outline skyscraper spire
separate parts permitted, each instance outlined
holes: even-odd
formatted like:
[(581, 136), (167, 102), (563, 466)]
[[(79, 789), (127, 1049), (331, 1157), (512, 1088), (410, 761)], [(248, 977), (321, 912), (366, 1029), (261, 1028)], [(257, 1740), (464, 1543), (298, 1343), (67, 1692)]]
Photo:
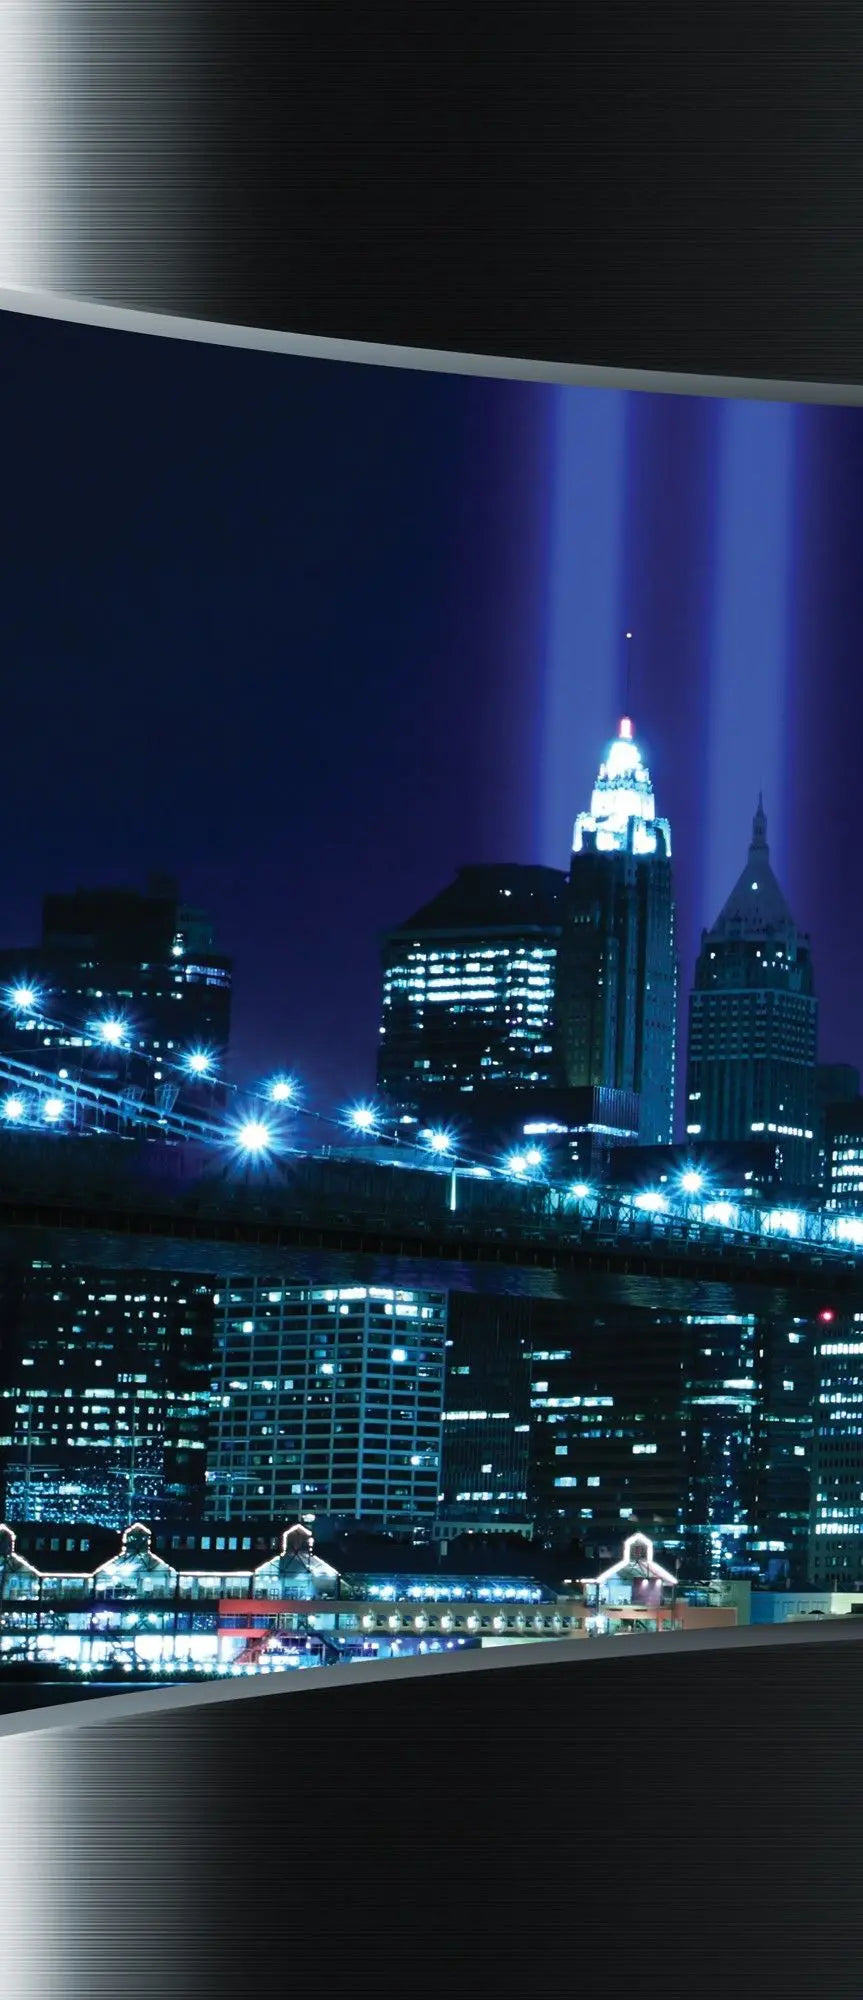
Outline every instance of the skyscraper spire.
[(753, 832), (750, 853), (763, 853), (765, 858), (768, 858), (769, 852), (767, 837), (767, 823), (763, 805), (763, 796), (759, 790), (758, 803), (753, 822)]

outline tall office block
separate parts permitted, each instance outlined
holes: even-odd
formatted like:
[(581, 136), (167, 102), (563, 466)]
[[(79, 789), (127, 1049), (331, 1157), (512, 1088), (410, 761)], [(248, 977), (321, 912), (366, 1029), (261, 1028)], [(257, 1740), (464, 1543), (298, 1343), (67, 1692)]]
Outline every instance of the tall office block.
[(818, 1011), (809, 941), (799, 930), (770, 865), (766, 817), (759, 800), (746, 865), (712, 928), (703, 934), (690, 1001), (687, 1083), (687, 1133), (704, 1140), (731, 1141), (763, 1137), (776, 1142), (786, 1186), (804, 1189), (817, 1181), (816, 1078)]
[(558, 967), (557, 994), (557, 1037), (564, 1077), (568, 1087), (598, 1086), (637, 1094), (639, 1102), (638, 1136), (642, 1144), (669, 1144), (673, 1138), (677, 986), (675, 923), (669, 822), (657, 816), (651, 778), (629, 720), (625, 718), (600, 767), (589, 810), (576, 818)]
[(438, 1502), (447, 1310), (445, 1295), (375, 1288), (301, 1289), (273, 1280), (229, 1282), (215, 1294), (216, 1319), (212, 1425), (207, 1475), (207, 1513), (212, 1520), (272, 1520), (308, 1512), (346, 1525), (360, 1520), (378, 1528), (409, 1527), (434, 1518)]

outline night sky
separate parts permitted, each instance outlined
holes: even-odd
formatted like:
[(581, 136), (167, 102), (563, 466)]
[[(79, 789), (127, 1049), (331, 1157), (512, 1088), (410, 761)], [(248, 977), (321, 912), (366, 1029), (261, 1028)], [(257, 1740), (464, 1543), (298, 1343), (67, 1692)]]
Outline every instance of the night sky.
[(177, 874), (187, 899), (212, 911), (219, 946), (235, 955), (235, 1076), (244, 1083), (288, 1067), (325, 1109), (370, 1091), (377, 1043), (380, 935), (446, 883), (460, 863), (501, 859), (567, 865), (571, 826), (623, 705), (625, 629), (633, 630), (631, 707), (673, 835), (684, 995), (700, 938), (743, 864), (758, 790), (763, 787), (775, 867), (814, 949), (823, 1060), (863, 1061), (863, 936), (857, 890), (863, 781), (863, 412), (632, 396), (285, 359), (3, 315), (0, 324), (4, 472), (2, 630), (5, 736), (0, 944), (36, 941), (42, 892), (119, 882), (142, 887), (153, 868)]

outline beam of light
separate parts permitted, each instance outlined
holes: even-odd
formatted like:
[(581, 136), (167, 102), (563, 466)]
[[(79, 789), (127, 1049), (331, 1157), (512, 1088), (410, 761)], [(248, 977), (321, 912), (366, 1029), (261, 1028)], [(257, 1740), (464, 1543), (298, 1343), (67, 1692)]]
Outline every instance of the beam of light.
[(682, 1173), (680, 1184), (682, 1191), (688, 1194), (694, 1194), (699, 1192), (703, 1185), (703, 1177), (697, 1170), (690, 1170)]
[(4, 1099), (2, 1105), (2, 1113), (4, 1120), (13, 1123), (21, 1122), (25, 1114), (25, 1105), (23, 1099), (17, 1095), (11, 1095)]
[(552, 392), (553, 466), (547, 573), (544, 686), (542, 699), (537, 858), (550, 866), (566, 867), (576, 813), (589, 799), (601, 746), (608, 739), (620, 710), (626, 615), (621, 606), (627, 472), (627, 397), (622, 392), (565, 387)]
[(38, 997), (36, 990), (27, 984), (18, 984), (9, 989), (9, 1001), (11, 1005), (21, 1012), (30, 1012), (35, 1008)]
[(348, 1112), (348, 1122), (357, 1132), (364, 1133), (370, 1132), (376, 1125), (376, 1115), (372, 1107), (365, 1105), (357, 1105)]
[(795, 414), (791, 406), (731, 400), (722, 406), (720, 418), (714, 608), (709, 680), (706, 811), (702, 922), (713, 924), (745, 862), (759, 792), (763, 792), (773, 864), (781, 881), (786, 864), (787, 791), (786, 720), (792, 578)]
[(251, 1119), (242, 1123), (237, 1130), (237, 1142), (242, 1152), (252, 1156), (257, 1156), (271, 1149), (273, 1142), (273, 1135), (270, 1127), (262, 1121)]
[(651, 1213), (661, 1213), (666, 1209), (667, 1205), (665, 1197), (657, 1191), (645, 1191), (635, 1197), (634, 1206), (641, 1211)]

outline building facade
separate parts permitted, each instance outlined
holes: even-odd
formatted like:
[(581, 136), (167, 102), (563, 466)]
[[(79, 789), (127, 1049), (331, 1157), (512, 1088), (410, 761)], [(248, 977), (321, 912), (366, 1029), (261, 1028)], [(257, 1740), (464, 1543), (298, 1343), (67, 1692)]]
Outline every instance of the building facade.
[(858, 1590), (863, 1584), (863, 1315), (840, 1321), (827, 1312), (818, 1327), (811, 1522), (810, 1526), (809, 1579), (817, 1590)]
[(690, 1001), (687, 1082), (687, 1135), (711, 1141), (774, 1140), (781, 1155), (783, 1183), (792, 1190), (815, 1188), (818, 1176), (816, 1116), (817, 1005), (809, 940), (800, 933), (770, 865), (766, 817), (759, 801), (746, 865), (712, 928), (703, 934)]
[(642, 1144), (668, 1144), (673, 1138), (676, 1038), (677, 970), (669, 821), (657, 817), (650, 774), (626, 718), (601, 764), (589, 810), (576, 818), (558, 967), (557, 1000), (558, 1047), (565, 1080), (569, 1087), (597, 1086), (635, 1094), (639, 1102), (638, 1136)]
[(32, 1260), (0, 1268), (0, 1477), (5, 1515), (13, 1522), (99, 1521), (121, 1530), (143, 1510), (159, 1523), (194, 1517), (203, 1511), (209, 1418), (213, 1319), (212, 1287), (196, 1279), (136, 1271), (110, 1271)]
[(554, 994), (565, 877), (558, 871), (542, 867), (492, 866), (460, 869), (456, 881), (386, 938), (384, 946), (383, 1003), (378, 1062), (378, 1086), (389, 1102), (446, 1113), (454, 1109), (473, 1114), (474, 1103), (559, 1084), (554, 1043)]
[[(123, 890), (82, 891), (45, 897), (39, 945), (0, 951), (0, 985), (6, 1003), (0, 1011), (0, 1055), (36, 1067), (58, 1081), (54, 1115), (62, 1123), (74, 1116), (76, 1080), (147, 1103), (161, 1110), (205, 1109), (220, 1101), (218, 1081), (229, 1046), (232, 962), (216, 951), (212, 926), (204, 914), (186, 907), (173, 880), (154, 877), (145, 894)], [(24, 1083), (6, 1105), (20, 1103), (19, 1121), (28, 1115)], [(36, 1119), (44, 1115), (46, 1099), (31, 1106)]]
[(214, 1521), (273, 1519), (287, 1512), (310, 1512), (341, 1524), (359, 1520), (387, 1527), (408, 1527), (434, 1519), (438, 1503), (448, 1304), (443, 1294), (377, 1288), (303, 1289), (271, 1281), (227, 1282), (215, 1293), (213, 1408), (207, 1476), (207, 1514)]

